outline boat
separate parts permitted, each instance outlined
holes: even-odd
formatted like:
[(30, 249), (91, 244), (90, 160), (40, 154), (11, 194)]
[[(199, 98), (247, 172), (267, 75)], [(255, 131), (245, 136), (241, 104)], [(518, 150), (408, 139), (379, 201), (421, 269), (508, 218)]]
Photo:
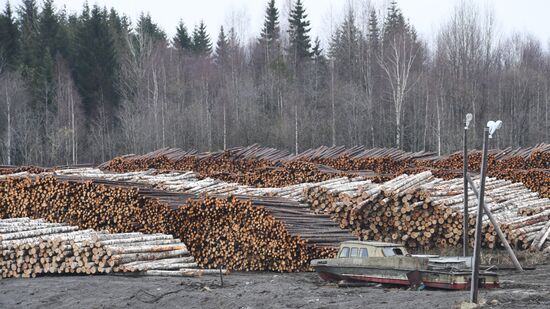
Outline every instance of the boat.
[[(470, 288), (472, 273), (471, 269), (472, 257), (442, 257), (434, 255), (410, 255), (403, 245), (391, 243), (368, 241), (347, 241), (341, 243), (336, 258), (311, 260), (311, 265), (323, 280), (334, 282), (365, 282), (411, 286), (415, 287), (422, 286), (433, 288), (455, 290), (464, 290)], [(499, 288), (498, 274), (485, 269), (480, 271), (479, 280), (479, 288)]]

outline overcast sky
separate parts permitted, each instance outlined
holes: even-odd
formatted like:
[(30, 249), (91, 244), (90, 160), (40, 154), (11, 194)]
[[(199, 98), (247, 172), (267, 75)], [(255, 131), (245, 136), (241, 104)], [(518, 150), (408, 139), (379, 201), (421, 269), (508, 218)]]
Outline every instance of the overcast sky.
[[(206, 23), (212, 38), (215, 39), (220, 26), (227, 26), (233, 24), (244, 38), (259, 34), (263, 20), (267, 0), (107, 0), (88, 0), (90, 5), (97, 3), (101, 6), (114, 7), (120, 12), (124, 13), (134, 20), (138, 17), (141, 12), (149, 12), (153, 19), (172, 37), (179, 20), (183, 20), (186, 25), (190, 29), (202, 19)], [(550, 38), (550, 19), (547, 15), (550, 11), (550, 0), (474, 0), (494, 9), (500, 33), (506, 35), (513, 32), (529, 32), (540, 39), (546, 48)], [(449, 17), (458, 0), (398, 0), (399, 5), (405, 15), (417, 29), (421, 37), (431, 42), (441, 24)], [(369, 0), (303, 0), (311, 22), (313, 36), (318, 36), (325, 42), (329, 36), (331, 15), (334, 22), (339, 21), (347, 4), (351, 2), (359, 11), (361, 4)], [(65, 6), (70, 11), (80, 11), (85, 0), (53, 0), (58, 8)], [(390, 0), (370, 0), (376, 8), (382, 9)], [(283, 12), (287, 6), (290, 0), (276, 0), (278, 8)], [(22, 0), (10, 0), (11, 5), (19, 6)], [(3, 8), (7, 0), (0, 0)]]

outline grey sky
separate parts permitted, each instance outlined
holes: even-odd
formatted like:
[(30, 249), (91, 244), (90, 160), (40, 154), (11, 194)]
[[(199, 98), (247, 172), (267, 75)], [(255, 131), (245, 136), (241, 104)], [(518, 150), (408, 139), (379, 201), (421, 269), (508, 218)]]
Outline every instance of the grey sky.
[[(134, 20), (138, 17), (141, 12), (149, 12), (155, 21), (171, 36), (175, 31), (175, 27), (181, 18), (190, 30), (203, 18), (213, 39), (217, 36), (218, 29), (222, 25), (227, 26), (233, 24), (244, 38), (249, 38), (258, 34), (261, 27), (267, 0), (182, 0), (178, 1), (162, 0), (88, 0), (90, 4), (98, 4), (102, 6), (115, 7), (119, 12), (123, 12)], [(539, 38), (546, 48), (550, 38), (550, 19), (547, 15), (550, 10), (550, 0), (482, 0), (477, 2), (494, 9), (498, 28), (501, 34), (507, 35), (513, 32), (528, 32)], [(421, 37), (429, 41), (433, 39), (442, 22), (448, 19), (453, 8), (459, 0), (398, 0), (399, 5), (406, 16), (417, 29)], [(303, 0), (312, 25), (313, 36), (318, 36), (325, 42), (329, 36), (331, 15), (334, 22), (340, 21), (344, 10), (348, 3), (354, 3), (355, 10), (360, 10), (362, 5), (369, 0)], [(80, 11), (85, 0), (54, 0), (57, 7), (66, 6), (69, 11)], [(382, 9), (389, 0), (370, 0), (376, 8)], [(284, 11), (290, 0), (277, 0), (277, 5), (280, 10)], [(12, 5), (18, 6), (22, 0), (11, 0)], [(4, 4), (7, 0), (0, 0)]]

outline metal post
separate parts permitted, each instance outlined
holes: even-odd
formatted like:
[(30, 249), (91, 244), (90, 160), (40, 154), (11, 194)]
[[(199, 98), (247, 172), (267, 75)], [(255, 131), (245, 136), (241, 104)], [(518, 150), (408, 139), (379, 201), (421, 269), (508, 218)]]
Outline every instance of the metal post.
[(467, 137), (467, 131), (468, 129), (467, 124), (467, 120), (465, 123), (463, 140), (464, 144), (463, 151), (463, 172), (464, 202), (463, 200), (464, 207), (463, 211), (464, 215), (463, 222), (463, 255), (464, 257), (468, 256), (468, 249), (469, 245), (468, 238), (469, 224), (468, 219), (468, 182), (467, 178), (468, 170), (468, 160)]
[(220, 265), (219, 269), (220, 273), (220, 285), (222, 289), (224, 287), (223, 276), (223, 268), (221, 264)]
[(489, 128), (487, 126), (484, 130), (483, 143), (483, 152), (481, 166), (481, 175), (479, 196), (478, 203), (478, 210), (477, 215), (475, 236), (474, 255), (474, 262), (472, 268), (472, 273), (470, 297), (470, 302), (474, 303), (478, 303), (479, 274), (480, 261), (481, 239), (482, 237), (481, 232), (483, 214), (483, 210), (485, 190), (485, 185), (487, 165), (488, 141), (489, 132)]

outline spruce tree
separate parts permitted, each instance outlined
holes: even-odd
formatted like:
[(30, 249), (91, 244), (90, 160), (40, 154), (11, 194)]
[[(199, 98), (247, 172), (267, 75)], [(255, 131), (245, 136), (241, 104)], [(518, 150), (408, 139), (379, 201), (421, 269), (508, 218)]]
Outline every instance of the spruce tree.
[(307, 19), (307, 15), (303, 6), (301, 0), (296, 0), (296, 3), (290, 13), (289, 22), (289, 41), (290, 45), (289, 50), (291, 57), (294, 59), (296, 66), (304, 60), (309, 59), (312, 55), (311, 50), (311, 40), (309, 35), (310, 29), (310, 23)]
[(21, 31), (20, 44), (20, 48), (21, 71), (24, 78), (30, 81), (33, 77), (33, 72), (38, 62), (43, 51), (41, 50), (39, 45), (38, 22), (38, 8), (35, 0), (24, 0), (19, 8), (19, 22)]
[(174, 37), (172, 41), (174, 47), (178, 49), (181, 49), (187, 51), (191, 50), (192, 46), (192, 40), (190, 36), (189, 35), (187, 28), (184, 24), (183, 21), (180, 21), (176, 29), (176, 34)]
[(130, 22), (126, 16), (120, 16), (117, 11), (112, 8), (111, 9), (108, 16), (108, 22), (110, 31), (113, 36), (116, 48), (118, 54), (124, 53), (128, 48), (128, 42), (127, 38), (130, 33)]
[(0, 58), (4, 59), (6, 67), (12, 70), (16, 68), (19, 50), (19, 32), (17, 24), (14, 18), (12, 10), (9, 2), (7, 2), (4, 11), (0, 15)]
[(110, 30), (107, 18), (108, 13), (95, 5), (90, 12), (89, 8), (85, 5), (81, 16), (79, 28), (75, 37), (76, 41), (74, 44), (76, 45), (74, 69), (75, 81), (80, 93), (87, 118), (91, 120), (99, 115), (100, 109), (107, 115), (112, 115), (118, 103), (117, 78), (117, 71), (118, 67), (116, 51), (112, 34)]
[(38, 103), (51, 111), (55, 111), (56, 105), (54, 101), (55, 97), (55, 81), (54, 74), (55, 58), (61, 48), (60, 33), (60, 28), (59, 21), (53, 6), (53, 0), (46, 0), (42, 9), (39, 15), (38, 28), (39, 47), (42, 52), (40, 56), (40, 61), (34, 66), (36, 90), (38, 91), (37, 98), (41, 103)]
[(377, 15), (375, 10), (373, 8), (372, 10), (369, 17), (368, 26), (368, 32), (367, 36), (369, 45), (369, 48), (374, 51), (378, 50), (379, 46), (379, 42), (380, 34)]
[(314, 42), (314, 45), (312, 49), (312, 55), (314, 60), (317, 61), (324, 59), (323, 54), (323, 50), (320, 45), (320, 40), (317, 36)]
[(228, 61), (229, 52), (228, 47), (228, 40), (224, 32), (223, 26), (221, 26), (216, 46), (215, 53), (215, 60), (216, 64), (221, 65), (225, 65)]
[(161, 43), (166, 43), (166, 35), (164, 31), (160, 29), (158, 25), (152, 21), (150, 14), (144, 14), (142, 13), (139, 18), (136, 27), (136, 31), (138, 34), (151, 39), (154, 44)]
[(39, 28), (38, 26), (41, 48), (42, 50), (49, 49), (52, 58), (58, 50), (60, 45), (59, 38), (60, 27), (59, 23), (58, 18), (54, 10), (53, 4), (53, 0), (45, 0), (42, 11), (39, 15)]
[(352, 10), (350, 9), (342, 24), (338, 29), (336, 34), (335, 34), (331, 43), (331, 56), (334, 61), (338, 72), (345, 80), (350, 81), (357, 80), (359, 72), (360, 46), (361, 34), (355, 23), (355, 18)]
[(265, 21), (260, 35), (261, 35), (260, 41), (264, 42), (271, 45), (272, 44), (279, 39), (280, 35), (279, 18), (279, 14), (278, 10), (275, 6), (275, 0), (270, 0), (266, 9)]
[(195, 27), (193, 34), (193, 50), (195, 54), (203, 56), (210, 56), (212, 49), (212, 44), (209, 36), (206, 30), (206, 26), (202, 20), (199, 25)]
[(377, 96), (379, 92), (380, 88), (374, 85), (378, 85), (380, 74), (381, 73), (379, 64), (380, 48), (380, 38), (379, 21), (376, 13), (374, 9), (370, 13), (368, 24), (367, 42), (368, 52), (368, 59), (369, 63), (368, 70), (372, 80), (372, 87), (373, 96)]
[(397, 35), (402, 35), (409, 31), (403, 15), (401, 11), (398, 7), (396, 1), (394, 0), (391, 4), (388, 10), (384, 23), (383, 36), (383, 41), (385, 45)]

